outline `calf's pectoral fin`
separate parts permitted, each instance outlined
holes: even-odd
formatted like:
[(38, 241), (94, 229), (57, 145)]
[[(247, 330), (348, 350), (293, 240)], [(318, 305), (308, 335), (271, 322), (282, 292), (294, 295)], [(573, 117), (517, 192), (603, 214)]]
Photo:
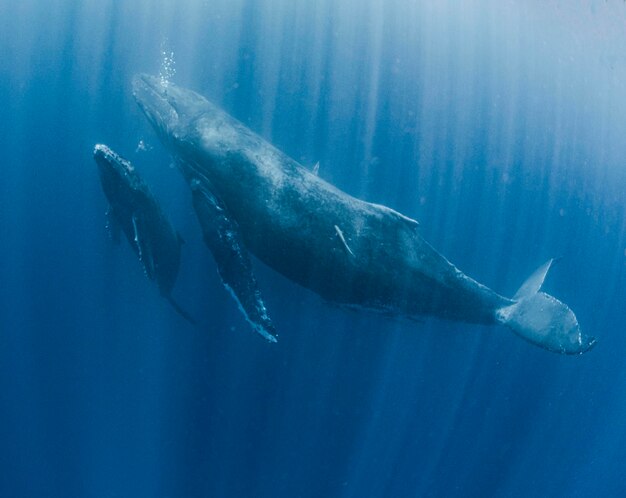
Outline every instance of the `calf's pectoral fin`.
[(133, 214), (132, 218), (132, 222), (134, 233), (134, 242), (138, 256), (143, 266), (146, 276), (150, 279), (154, 279), (155, 274), (154, 267), (154, 262), (151, 248), (149, 242), (146, 237), (141, 215)]
[(194, 318), (184, 309), (168, 294), (165, 297), (170, 304), (177, 313), (191, 324), (193, 325), (197, 324)]
[(115, 245), (119, 245), (121, 236), (121, 226), (111, 206), (106, 213), (106, 228), (112, 241)]
[(276, 342), (275, 328), (268, 314), (259, 290), (248, 253), (243, 244), (236, 221), (229, 216), (227, 210), (220, 200), (214, 195), (207, 180), (195, 178), (190, 181), (192, 191), (193, 205), (202, 228), (204, 240), (214, 256), (223, 285), (231, 294), (238, 304), (241, 311), (254, 330), (271, 342)]

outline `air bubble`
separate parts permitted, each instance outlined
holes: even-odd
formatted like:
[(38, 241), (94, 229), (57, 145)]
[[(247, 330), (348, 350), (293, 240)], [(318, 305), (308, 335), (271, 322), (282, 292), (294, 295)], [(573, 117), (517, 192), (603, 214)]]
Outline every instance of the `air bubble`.
[(166, 47), (167, 45), (167, 41), (164, 41), (161, 46), (161, 62), (159, 74), (160, 82), (162, 87), (166, 88), (170, 85), (171, 80), (176, 73), (175, 64), (174, 52)]

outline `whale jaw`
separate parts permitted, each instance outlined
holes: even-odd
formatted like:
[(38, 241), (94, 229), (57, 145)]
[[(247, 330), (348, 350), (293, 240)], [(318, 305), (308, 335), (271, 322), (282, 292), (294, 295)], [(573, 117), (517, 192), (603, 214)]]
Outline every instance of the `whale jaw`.
[(138, 105), (160, 137), (166, 143), (181, 137), (188, 128), (190, 124), (212, 107), (208, 101), (193, 91), (162, 81), (159, 77), (141, 74), (135, 76), (132, 81), (133, 95)]

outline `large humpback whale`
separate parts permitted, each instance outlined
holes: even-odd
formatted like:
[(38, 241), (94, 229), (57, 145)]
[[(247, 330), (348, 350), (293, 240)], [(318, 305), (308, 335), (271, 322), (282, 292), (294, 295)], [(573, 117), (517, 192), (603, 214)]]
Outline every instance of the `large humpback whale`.
[(94, 147), (94, 159), (97, 164), (102, 187), (110, 206), (107, 215), (107, 225), (115, 242), (119, 242), (120, 232), (124, 233), (130, 245), (142, 264), (146, 275), (150, 280), (155, 280), (162, 296), (166, 298), (178, 313), (193, 324), (193, 319), (172, 299), (171, 293), (179, 271), (181, 238), (163, 212), (155, 197), (129, 161), (123, 158), (106, 145), (99, 144)]
[(194, 204), (223, 280), (256, 330), (269, 338), (273, 332), (247, 259), (246, 249), (271, 268), (334, 303), (408, 317), (430, 316), (479, 324), (503, 324), (527, 340), (548, 350), (568, 354), (578, 354), (589, 350), (596, 341), (583, 335), (574, 314), (567, 305), (540, 290), (552, 259), (534, 272), (511, 299), (502, 296), (464, 274), (426, 242), (421, 235), (416, 221), (387, 207), (359, 200), (341, 191), (305, 168), (198, 94), (152, 76), (140, 75), (132, 81), (135, 99), (165, 145), (176, 159), (194, 194)]

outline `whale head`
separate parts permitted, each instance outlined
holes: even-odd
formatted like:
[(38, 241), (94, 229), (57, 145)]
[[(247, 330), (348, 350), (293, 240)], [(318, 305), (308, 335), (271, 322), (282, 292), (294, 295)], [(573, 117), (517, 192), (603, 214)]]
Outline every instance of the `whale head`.
[(142, 74), (134, 76), (132, 84), (133, 88), (133, 96), (148, 120), (164, 142), (177, 142), (185, 139), (191, 124), (199, 117), (205, 114), (212, 107), (208, 101), (193, 91), (185, 89), (155, 76)]
[(94, 149), (94, 159), (97, 165), (103, 190), (108, 199), (116, 204), (129, 206), (134, 204), (138, 198), (138, 193), (141, 192), (142, 184), (131, 163), (122, 157), (107, 146), (103, 144), (97, 144)]
[(244, 149), (252, 132), (244, 128), (240, 123), (200, 95), (190, 90), (183, 88), (154, 76), (141, 74), (133, 78), (133, 92), (134, 98), (163, 143), (176, 157), (193, 163), (201, 162), (205, 165), (217, 161), (234, 149)]
[(247, 169), (254, 175), (258, 168), (248, 158), (250, 151), (256, 150), (272, 158), (277, 153), (259, 137), (237, 120), (197, 93), (165, 81), (158, 77), (143, 74), (133, 77), (133, 96), (162, 142), (175, 158), (184, 176), (190, 181), (200, 173), (213, 181), (215, 174), (227, 182), (232, 179), (234, 164)]

